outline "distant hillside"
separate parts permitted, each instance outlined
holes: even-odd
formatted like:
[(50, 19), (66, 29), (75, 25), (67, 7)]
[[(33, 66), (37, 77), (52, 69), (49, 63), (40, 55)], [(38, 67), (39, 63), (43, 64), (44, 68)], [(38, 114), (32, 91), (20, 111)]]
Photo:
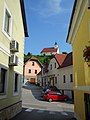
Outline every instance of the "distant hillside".
[(33, 56), (37, 58), (38, 58), (39, 61), (43, 64), (50, 61), (51, 58), (52, 60), (53, 56), (54, 55), (33, 55), (30, 53), (26, 54), (28, 55), (24, 54), (24, 62), (25, 62)]

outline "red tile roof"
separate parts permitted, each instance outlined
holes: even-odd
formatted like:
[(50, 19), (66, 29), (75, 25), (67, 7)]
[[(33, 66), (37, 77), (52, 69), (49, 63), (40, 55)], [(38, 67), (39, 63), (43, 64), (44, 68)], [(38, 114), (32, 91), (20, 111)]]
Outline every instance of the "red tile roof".
[(72, 51), (71, 53), (65, 54), (57, 54), (56, 53), (55, 58), (59, 65), (59, 68), (61, 68), (69, 66), (73, 64), (72, 55)]
[(72, 52), (68, 54), (67, 55), (64, 61), (61, 66), (62, 67), (66, 67), (72, 65), (73, 65), (73, 63)]
[(44, 48), (41, 52), (41, 53), (44, 52), (57, 52), (57, 48), (51, 47), (49, 48)]
[(58, 63), (60, 67), (61, 66), (65, 59), (67, 55), (68, 54), (57, 54), (56, 53), (55, 58)]

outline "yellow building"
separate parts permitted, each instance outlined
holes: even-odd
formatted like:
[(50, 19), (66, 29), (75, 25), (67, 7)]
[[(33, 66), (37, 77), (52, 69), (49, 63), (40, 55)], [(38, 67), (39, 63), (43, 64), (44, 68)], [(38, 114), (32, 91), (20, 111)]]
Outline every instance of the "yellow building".
[[(75, 0), (75, 1), (72, 14), (70, 23), (67, 38), (67, 42), (71, 44), (72, 44), (73, 52), (73, 58), (74, 76), (75, 82), (74, 87), (75, 97), (75, 115), (77, 119), (78, 120), (90, 120), (90, 64), (89, 66), (90, 62), (90, 0)], [(87, 50), (86, 48), (87, 45)]]
[(27, 37), (28, 35), (26, 21), (24, 5), (24, 1), (22, 0), (0, 0), (0, 120), (3, 120), (8, 119), (14, 116), (21, 111), (22, 107), (21, 94), (21, 83), (23, 71), (23, 65), (24, 47), (24, 37)]

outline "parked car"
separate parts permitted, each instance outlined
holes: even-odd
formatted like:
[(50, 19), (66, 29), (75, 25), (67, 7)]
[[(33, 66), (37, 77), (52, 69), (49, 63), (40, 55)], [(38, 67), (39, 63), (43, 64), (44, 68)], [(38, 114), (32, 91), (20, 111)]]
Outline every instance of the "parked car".
[(46, 91), (43, 97), (43, 99), (49, 101), (49, 102), (56, 101), (61, 101), (59, 100), (64, 101), (65, 101), (69, 99), (70, 98), (66, 95), (64, 95), (59, 92), (52, 91), (48, 91), (47, 93)]
[(42, 98), (44, 94), (45, 93), (49, 91), (53, 91), (60, 92), (61, 93), (59, 89), (55, 86), (45, 86), (42, 91), (41, 94)]
[(52, 91), (60, 92), (60, 90), (55, 86), (50, 86), (49, 90), (50, 89)]
[(46, 86), (43, 88), (43, 92), (46, 92), (48, 88), (51, 92), (52, 91), (60, 92), (60, 90), (55, 86)]

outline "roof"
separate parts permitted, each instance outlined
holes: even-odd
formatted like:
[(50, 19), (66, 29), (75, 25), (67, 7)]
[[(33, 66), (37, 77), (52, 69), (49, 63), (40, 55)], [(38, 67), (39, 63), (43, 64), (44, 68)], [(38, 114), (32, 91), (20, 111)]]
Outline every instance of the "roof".
[(42, 66), (42, 65), (40, 61), (37, 59), (39, 58), (37, 58), (33, 56), (25, 62), (24, 67), (28, 61), (36, 61), (40, 66), (41, 68)]
[(24, 0), (20, 0), (21, 9), (22, 17), (23, 22), (24, 30), (25, 37), (28, 37), (28, 32), (27, 27), (26, 16), (25, 11)]
[(56, 54), (55, 57), (56, 60), (59, 65), (59, 68), (61, 68), (69, 66), (73, 64), (72, 52), (71, 52), (67, 54)]
[(44, 48), (41, 52), (41, 53), (44, 52), (57, 52), (57, 48), (51, 47), (49, 48)]
[(67, 55), (68, 54), (57, 54), (56, 53), (55, 58), (58, 63), (60, 67), (61, 66), (65, 59)]
[(68, 40), (71, 27), (73, 19), (73, 17), (74, 15), (77, 2), (77, 0), (75, 0), (74, 3), (74, 4), (71, 16), (69, 27), (67, 36), (66, 41), (67, 43)]
[(62, 67), (67, 67), (68, 66), (73, 65), (73, 63), (72, 52), (68, 54), (67, 54), (61, 66)]
[(42, 75), (42, 71), (41, 71), (36, 75)]

